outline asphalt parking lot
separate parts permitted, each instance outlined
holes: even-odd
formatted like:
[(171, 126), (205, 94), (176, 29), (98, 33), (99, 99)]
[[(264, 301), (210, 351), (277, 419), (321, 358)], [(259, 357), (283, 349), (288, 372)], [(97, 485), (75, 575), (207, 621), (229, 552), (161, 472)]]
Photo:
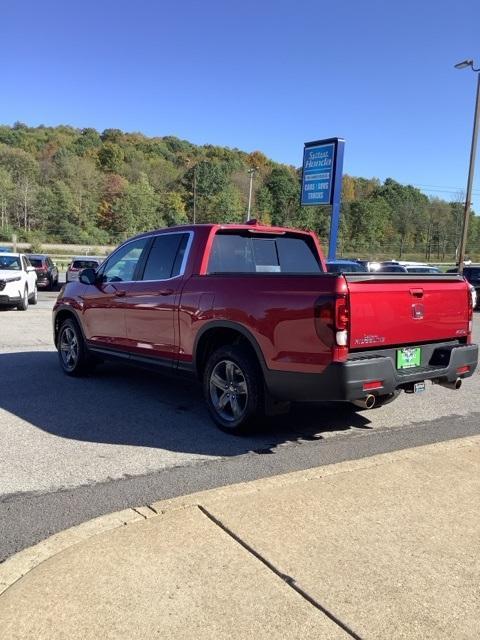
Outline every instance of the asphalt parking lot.
[[(0, 310), (0, 505), (25, 505), (27, 500), (101, 486), (109, 490), (116, 484), (137, 478), (156, 478), (155, 491), (178, 494), (215, 484), (227, 484), (232, 477), (227, 472), (229, 461), (236, 465), (235, 479), (249, 479), (249, 468), (255, 467), (254, 475), (260, 476), (320, 464), (327, 443), (343, 450), (343, 458), (367, 455), (367, 442), (391, 449), (410, 446), (421, 430), (428, 431), (430, 440), (451, 437), (480, 430), (480, 384), (478, 372), (456, 392), (428, 384), (426, 393), (415, 396), (402, 395), (392, 404), (370, 411), (355, 410), (349, 405), (323, 404), (295, 407), (289, 415), (270, 421), (253, 437), (239, 438), (220, 433), (210, 421), (197, 383), (127, 367), (109, 364), (102, 365), (93, 376), (83, 379), (70, 379), (60, 371), (51, 335), (51, 309), (57, 294), (53, 292), (39, 292), (39, 304), (24, 311)], [(107, 497), (92, 513), (114, 510)], [(474, 324), (475, 339), (480, 340), (480, 314), (476, 313)], [(128, 496), (122, 494), (122, 505), (128, 503)], [(175, 488), (168, 484), (175, 475)], [(375, 434), (376, 440), (365, 437)]]

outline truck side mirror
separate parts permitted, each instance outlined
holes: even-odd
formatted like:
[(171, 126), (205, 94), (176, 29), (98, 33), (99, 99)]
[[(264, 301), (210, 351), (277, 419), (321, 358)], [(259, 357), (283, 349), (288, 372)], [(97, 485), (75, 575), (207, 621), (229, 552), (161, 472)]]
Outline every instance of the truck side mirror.
[(79, 277), (79, 281), (84, 284), (91, 285), (95, 284), (97, 280), (97, 275), (95, 269), (91, 268), (86, 268), (80, 273)]

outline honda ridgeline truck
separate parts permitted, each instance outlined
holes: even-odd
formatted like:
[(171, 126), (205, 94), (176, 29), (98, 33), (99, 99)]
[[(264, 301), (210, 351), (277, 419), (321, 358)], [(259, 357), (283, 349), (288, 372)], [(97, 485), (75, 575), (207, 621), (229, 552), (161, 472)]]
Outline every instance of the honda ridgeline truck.
[(319, 242), (313, 233), (286, 228), (263, 226), (254, 221), (241, 225), (197, 225), (167, 228), (139, 235), (123, 243), (96, 269), (85, 269), (77, 282), (68, 283), (62, 290), (53, 310), (54, 338), (63, 371), (72, 377), (87, 373), (99, 360), (112, 359), (174, 372), (195, 374), (202, 382), (205, 399), (213, 419), (222, 430), (239, 433), (253, 426), (261, 415), (293, 401), (351, 401), (366, 409), (391, 401), (403, 390), (409, 393), (422, 391), (427, 380), (453, 390), (475, 372), (479, 347), (471, 343), (472, 307), (469, 286), (459, 274), (327, 273)]

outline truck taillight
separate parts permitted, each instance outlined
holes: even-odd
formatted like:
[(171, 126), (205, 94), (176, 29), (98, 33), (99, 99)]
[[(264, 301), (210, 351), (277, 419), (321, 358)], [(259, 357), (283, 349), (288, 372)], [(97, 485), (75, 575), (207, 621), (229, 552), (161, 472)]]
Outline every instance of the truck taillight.
[(349, 317), (349, 311), (347, 297), (342, 295), (335, 298), (335, 341), (337, 346), (334, 351), (334, 360), (343, 361), (347, 358), (348, 352), (348, 339)]
[(348, 354), (348, 344), (349, 310), (347, 297), (343, 295), (327, 296), (318, 299), (315, 310), (315, 321), (316, 331), (319, 338), (324, 344), (333, 350), (333, 361), (346, 361)]
[(343, 331), (348, 329), (349, 318), (349, 314), (346, 297), (342, 296), (336, 298), (335, 307), (335, 324), (337, 331)]

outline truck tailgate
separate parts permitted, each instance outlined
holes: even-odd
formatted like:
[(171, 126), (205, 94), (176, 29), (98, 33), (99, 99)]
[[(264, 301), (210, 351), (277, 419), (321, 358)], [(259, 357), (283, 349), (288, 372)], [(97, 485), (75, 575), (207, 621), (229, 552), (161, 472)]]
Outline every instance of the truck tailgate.
[(425, 275), (405, 274), (351, 274), (345, 276), (349, 292), (350, 306), (350, 319), (349, 346), (351, 350), (390, 345), (412, 344), (465, 337), (469, 332), (469, 300), (470, 292), (466, 283), (458, 274)]

